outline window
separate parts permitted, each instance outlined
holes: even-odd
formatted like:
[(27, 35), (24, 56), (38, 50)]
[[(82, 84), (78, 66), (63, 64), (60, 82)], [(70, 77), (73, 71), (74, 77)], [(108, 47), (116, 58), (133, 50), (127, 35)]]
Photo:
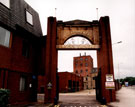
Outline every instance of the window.
[(6, 7), (10, 8), (10, 0), (0, 0), (0, 3), (4, 4)]
[(22, 51), (22, 55), (28, 58), (29, 56), (29, 46), (28, 42), (24, 41), (23, 42)]
[(75, 66), (77, 67), (78, 65), (76, 62)]
[(65, 45), (91, 45), (92, 44), (88, 39), (84, 37), (80, 37), (80, 35), (76, 35), (76, 36), (68, 39), (64, 44)]
[(80, 70), (80, 73), (84, 72), (82, 71), (84, 70)]
[(78, 73), (78, 70), (76, 70), (76, 73)]
[(78, 62), (77, 58), (76, 60), (75, 58), (75, 62)]
[(88, 90), (88, 86), (87, 84), (87, 88)]
[(27, 77), (21, 76), (20, 80), (20, 84), (19, 91), (25, 91), (26, 89), (26, 78)]
[(81, 66), (83, 66), (82, 62), (80, 65)]
[(8, 47), (9, 47), (10, 37), (10, 32), (7, 30), (1, 27), (0, 28), (0, 45), (2, 45)]
[(88, 59), (89, 58), (85, 58), (86, 62)]
[(93, 77), (93, 80), (97, 79), (95, 78), (97, 77)]
[(86, 69), (86, 72), (88, 72), (88, 69)]
[(83, 58), (80, 58), (81, 61), (83, 61)]
[(85, 63), (85, 67), (88, 67), (88, 63)]
[(29, 24), (33, 25), (33, 18), (32, 14), (27, 11), (26, 12), (26, 20)]

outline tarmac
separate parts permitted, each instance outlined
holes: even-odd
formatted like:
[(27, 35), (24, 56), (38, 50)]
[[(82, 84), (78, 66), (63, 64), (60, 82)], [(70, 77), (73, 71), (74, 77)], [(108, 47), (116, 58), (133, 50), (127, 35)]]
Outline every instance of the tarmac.
[(135, 86), (131, 86), (127, 87), (123, 87), (118, 91), (116, 93), (116, 101), (114, 102), (109, 103), (106, 105), (102, 105), (98, 102), (96, 101), (95, 90), (85, 90), (73, 93), (60, 93), (59, 96), (59, 101), (58, 105), (48, 104), (43, 104), (44, 98), (43, 100), (44, 96), (43, 94), (39, 94), (38, 97), (38, 101), (40, 102), (36, 102), (31, 104), (13, 105), (9, 105), (8, 107), (135, 107)]
[(95, 91), (94, 89), (90, 90), (85, 90), (73, 93), (60, 93), (59, 97), (59, 101), (60, 103), (59, 102), (60, 107), (101, 107), (100, 103), (96, 100), (96, 96)]
[(38, 94), (38, 102), (33, 103), (29, 104), (24, 104), (14, 105), (10, 105), (7, 107), (101, 107), (99, 102), (96, 101), (95, 90), (93, 89), (91, 90), (85, 90), (77, 92), (67, 93), (60, 93), (59, 96), (59, 101), (58, 105), (49, 104), (45, 104), (43, 103), (44, 99), (44, 94)]

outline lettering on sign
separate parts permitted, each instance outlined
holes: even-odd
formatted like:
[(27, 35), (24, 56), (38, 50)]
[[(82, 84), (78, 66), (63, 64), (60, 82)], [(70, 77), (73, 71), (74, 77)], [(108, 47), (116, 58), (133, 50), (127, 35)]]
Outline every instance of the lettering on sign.
[(115, 83), (113, 82), (105, 82), (105, 85), (106, 89), (115, 89)]

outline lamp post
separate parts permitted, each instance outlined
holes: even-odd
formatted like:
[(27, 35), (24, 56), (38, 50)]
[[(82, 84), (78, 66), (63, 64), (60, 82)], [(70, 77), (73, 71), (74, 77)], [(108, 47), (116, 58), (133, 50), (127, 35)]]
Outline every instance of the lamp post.
[(121, 64), (123, 63), (118, 63), (118, 80), (120, 84), (120, 64)]
[[(120, 84), (120, 80), (119, 67), (119, 60), (118, 63), (118, 78)], [(113, 43), (112, 45), (116, 45), (122, 43), (122, 41), (118, 41), (120, 42)]]

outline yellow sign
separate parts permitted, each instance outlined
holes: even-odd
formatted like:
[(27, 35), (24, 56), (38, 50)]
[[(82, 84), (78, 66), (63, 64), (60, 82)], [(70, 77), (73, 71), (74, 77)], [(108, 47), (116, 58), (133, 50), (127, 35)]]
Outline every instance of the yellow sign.
[(50, 81), (47, 86), (47, 89), (52, 89), (52, 83)]

